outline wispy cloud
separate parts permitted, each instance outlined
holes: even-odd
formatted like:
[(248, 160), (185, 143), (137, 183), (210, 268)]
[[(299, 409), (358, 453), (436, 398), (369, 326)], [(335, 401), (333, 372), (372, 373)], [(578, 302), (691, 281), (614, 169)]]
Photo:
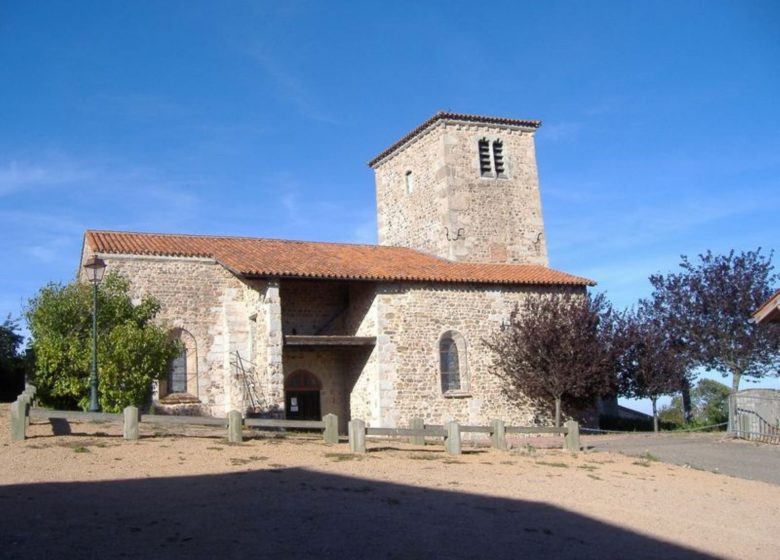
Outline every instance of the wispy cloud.
[(292, 104), (301, 115), (312, 120), (332, 124), (339, 124), (338, 119), (321, 107), (321, 102), (304, 86), (303, 81), (281, 63), (278, 58), (272, 56), (259, 47), (254, 47), (245, 52), (257, 63), (271, 81), (275, 89), (277, 97)]
[(569, 121), (567, 122), (562, 122), (547, 124), (540, 130), (540, 137), (553, 142), (569, 141), (577, 138), (583, 128), (583, 123), (574, 121)]
[(0, 197), (17, 192), (54, 187), (89, 180), (94, 177), (93, 170), (85, 168), (59, 157), (47, 158), (45, 162), (37, 162), (33, 163), (28, 161), (13, 160), (0, 165)]

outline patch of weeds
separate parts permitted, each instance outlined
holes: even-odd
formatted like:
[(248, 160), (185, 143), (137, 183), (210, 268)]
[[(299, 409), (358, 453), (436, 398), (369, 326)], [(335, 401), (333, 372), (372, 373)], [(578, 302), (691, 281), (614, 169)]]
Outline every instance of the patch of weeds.
[(276, 469), (282, 468), (286, 468), (286, 465), (282, 464), (274, 463), (270, 463), (269, 466)]
[(431, 454), (414, 454), (409, 456), (410, 459), (417, 460), (435, 460), (439, 458), (435, 455)]
[(224, 449), (223, 447), (219, 447), (214, 446), (210, 447), (206, 447), (207, 450), (211, 450), (220, 451)]
[(324, 457), (332, 460), (336, 462), (341, 462), (355, 460), (362, 458), (359, 455), (350, 453), (325, 453)]
[(238, 466), (247, 464), (251, 462), (249, 459), (239, 458), (230, 458), (230, 464), (234, 466)]
[(585, 463), (587, 464), (579, 465), (576, 467), (584, 470), (593, 471), (598, 469), (599, 467), (595, 465)]
[(465, 464), (465, 462), (454, 459), (444, 459), (443, 462), (445, 464)]
[(631, 464), (644, 467), (650, 467), (650, 463), (649, 461), (644, 459), (639, 459), (641, 460), (635, 461)]
[(168, 435), (166, 432), (162, 431), (154, 431), (152, 435), (154, 436), (152, 437), (164, 437)]
[(493, 463), (489, 461), (481, 461), (480, 464), (488, 465), (492, 465)]
[(651, 453), (647, 450), (644, 453), (638, 457), (648, 462), (657, 462), (661, 460), (656, 456)]
[(124, 459), (121, 457), (114, 457), (113, 460), (116, 461), (120, 461)]
[(100, 448), (104, 448), (108, 447), (108, 444), (104, 443), (105, 442), (101, 442), (96, 444), (95, 445), (95, 446)]
[(74, 447), (73, 450), (76, 453), (89, 453), (90, 451), (87, 447), (81, 446), (76, 446), (78, 447)]
[(526, 444), (512, 451), (518, 454), (523, 455), (533, 455), (537, 454), (539, 450), (535, 446), (528, 444)]
[(505, 465), (514, 465), (517, 463), (514, 461), (508, 461), (504, 460), (506, 461), (500, 461), (500, 464)]
[(570, 466), (565, 463), (559, 462), (537, 461), (536, 460), (535, 464), (543, 466), (546, 466), (560, 468), (567, 468)]
[(592, 479), (597, 480), (603, 480), (602, 478), (598, 476), (591, 473), (587, 473), (587, 476)]
[(250, 456), (249, 459), (255, 461), (265, 461), (269, 459), (269, 457), (265, 456)]

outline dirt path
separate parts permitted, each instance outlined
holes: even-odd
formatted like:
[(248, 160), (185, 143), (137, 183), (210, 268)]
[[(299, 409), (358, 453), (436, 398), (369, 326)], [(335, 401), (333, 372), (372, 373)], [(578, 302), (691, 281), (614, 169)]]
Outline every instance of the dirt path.
[(634, 434), (627, 436), (588, 436), (583, 438), (583, 443), (597, 451), (618, 452), (636, 456), (649, 452), (664, 462), (728, 475), (751, 480), (756, 480), (780, 485), (780, 445), (763, 444), (729, 438), (723, 434)]
[(581, 453), (573, 457), (560, 451), (526, 447), (506, 453), (476, 448), (457, 458), (446, 456), (438, 444), (415, 448), (404, 444), (372, 442), (370, 454), (358, 458), (348, 453), (347, 445), (328, 446), (315, 439), (256, 439), (237, 446), (226, 445), (220, 432), (199, 431), (195, 437), (159, 434), (134, 443), (122, 442), (117, 426), (73, 424), (73, 436), (54, 436), (49, 424), (33, 425), (28, 441), (10, 444), (7, 406), (0, 406), (0, 558), (245, 558), (275, 556), (279, 558), (599, 558), (772, 558), (780, 547), (780, 487), (608, 453)]

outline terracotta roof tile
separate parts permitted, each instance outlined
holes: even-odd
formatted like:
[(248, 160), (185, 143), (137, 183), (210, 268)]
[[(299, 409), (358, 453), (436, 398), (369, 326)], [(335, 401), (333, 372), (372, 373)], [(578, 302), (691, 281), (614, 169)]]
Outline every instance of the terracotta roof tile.
[(465, 114), (446, 112), (439, 112), (414, 129), (370, 161), (368, 165), (372, 167), (415, 137), (441, 120), (452, 120), (466, 122), (472, 122), (526, 127), (535, 129), (541, 127), (541, 121), (535, 120), (524, 120), (499, 117)]
[(235, 237), (97, 231), (86, 231), (85, 242), (89, 248), (98, 253), (212, 258), (238, 275), (253, 277), (283, 277), (388, 281), (424, 281), (428, 282), (592, 286), (593, 281), (537, 265), (457, 263), (431, 256), (409, 248), (351, 244), (312, 242)]

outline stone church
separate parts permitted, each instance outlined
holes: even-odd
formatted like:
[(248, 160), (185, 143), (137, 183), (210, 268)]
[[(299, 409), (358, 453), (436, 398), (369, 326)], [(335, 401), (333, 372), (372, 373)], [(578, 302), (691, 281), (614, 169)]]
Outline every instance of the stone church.
[(172, 413), (224, 415), (233, 408), (247, 414), (315, 420), (328, 413), (338, 414), (342, 430), (350, 418), (361, 418), (374, 427), (404, 426), (414, 416), (433, 424), (454, 419), (465, 424), (486, 424), (494, 417), (516, 425), (536, 422), (540, 411), (527, 403), (508, 400), (491, 368), (491, 355), (482, 342), (496, 332), (516, 304), (530, 295), (566, 291), (583, 292), (592, 281), (548, 268), (547, 254), (534, 144), (537, 121), (438, 112), (369, 162), (376, 179), (378, 245), (327, 243), (239, 237), (97, 231), (85, 232), (81, 264), (94, 253), (106, 261), (107, 267), (128, 277), (135, 295), (150, 294), (161, 302), (160, 322), (182, 343), (182, 352), (154, 392), (155, 406)]

